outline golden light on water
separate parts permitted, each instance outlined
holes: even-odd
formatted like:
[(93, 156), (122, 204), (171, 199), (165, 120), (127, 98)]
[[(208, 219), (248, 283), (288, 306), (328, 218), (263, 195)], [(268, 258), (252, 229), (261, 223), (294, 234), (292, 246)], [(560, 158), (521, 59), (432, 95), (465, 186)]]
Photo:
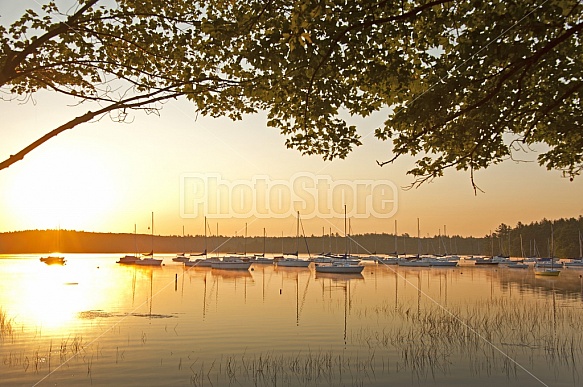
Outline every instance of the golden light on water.
[(119, 276), (106, 269), (102, 270), (95, 267), (88, 268), (87, 264), (81, 265), (69, 262), (66, 266), (52, 265), (48, 266), (36, 260), (30, 263), (30, 268), (23, 277), (16, 281), (11, 281), (11, 287), (4, 290), (0, 296), (0, 305), (8, 305), (12, 315), (17, 323), (29, 327), (35, 327), (43, 334), (60, 335), (67, 336), (77, 328), (79, 320), (79, 313), (87, 311), (100, 310), (106, 310), (120, 302), (120, 297), (126, 297), (127, 292), (131, 292), (131, 285), (118, 281)]

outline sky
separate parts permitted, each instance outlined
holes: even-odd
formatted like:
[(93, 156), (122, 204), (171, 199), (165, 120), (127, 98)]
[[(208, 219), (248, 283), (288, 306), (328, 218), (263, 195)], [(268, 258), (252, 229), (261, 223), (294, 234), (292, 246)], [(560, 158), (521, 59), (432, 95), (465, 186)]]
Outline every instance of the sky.
[[(83, 124), (52, 139), (9, 168), (0, 171), (0, 232), (34, 229), (58, 228), (100, 232), (128, 232), (149, 233), (153, 212), (155, 235), (203, 234), (206, 215), (209, 232), (225, 235), (243, 235), (247, 225), (248, 235), (295, 235), (298, 210), (306, 235), (344, 231), (344, 204), (352, 233), (394, 233), (396, 220), (399, 234), (417, 235), (417, 218), (422, 236), (442, 234), (484, 236), (503, 222), (513, 227), (516, 223), (583, 215), (583, 177), (571, 182), (556, 171), (549, 171), (535, 163), (537, 152), (521, 155), (527, 162), (507, 161), (475, 173), (476, 184), (485, 192), (475, 195), (468, 172), (450, 170), (442, 177), (415, 189), (405, 189), (414, 179), (405, 173), (414, 163), (413, 157), (405, 157), (381, 168), (375, 162), (390, 159), (390, 144), (374, 139), (373, 132), (387, 117), (381, 112), (367, 118), (347, 117), (356, 126), (364, 144), (354, 149), (345, 160), (324, 161), (318, 156), (305, 156), (285, 146), (285, 139), (276, 129), (267, 127), (265, 114), (254, 114), (236, 122), (226, 118), (214, 119), (200, 116), (186, 99), (165, 103), (159, 115), (134, 112), (126, 123), (116, 123), (106, 116), (95, 122)], [(3, 160), (46, 133), (87, 110), (48, 92), (41, 92), (31, 100), (0, 100), (1, 127), (0, 156)]]

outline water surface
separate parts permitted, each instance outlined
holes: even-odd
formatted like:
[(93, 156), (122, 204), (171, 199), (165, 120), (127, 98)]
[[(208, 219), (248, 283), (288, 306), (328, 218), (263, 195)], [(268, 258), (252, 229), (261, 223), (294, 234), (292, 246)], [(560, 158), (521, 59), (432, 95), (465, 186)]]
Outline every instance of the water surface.
[(388, 385), (475, 386), (505, 385), (514, 386), (577, 386), (583, 384), (583, 293), (581, 271), (565, 269), (558, 278), (537, 278), (531, 270), (466, 266), (451, 268), (407, 268), (369, 264), (360, 276), (317, 275), (312, 268), (279, 268), (259, 264), (242, 273), (204, 268), (185, 268), (165, 257), (163, 267), (155, 268), (116, 265), (117, 255), (66, 254), (66, 266), (48, 266), (38, 261), (38, 256), (0, 256), (0, 385), (23, 386), (37, 385), (300, 386), (384, 386)]

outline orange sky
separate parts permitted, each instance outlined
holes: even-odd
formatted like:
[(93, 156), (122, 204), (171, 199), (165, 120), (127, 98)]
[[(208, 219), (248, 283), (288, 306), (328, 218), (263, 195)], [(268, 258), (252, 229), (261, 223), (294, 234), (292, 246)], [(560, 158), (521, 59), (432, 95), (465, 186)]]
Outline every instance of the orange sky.
[[(583, 178), (570, 183), (554, 171), (549, 172), (535, 164), (508, 161), (476, 174), (476, 182), (486, 192), (474, 195), (468, 173), (449, 171), (441, 178), (412, 191), (402, 189), (412, 181), (405, 171), (413, 165), (409, 157), (381, 168), (375, 162), (389, 158), (388, 144), (375, 140), (371, 133), (385, 118), (379, 113), (367, 119), (352, 120), (358, 127), (364, 143), (345, 159), (326, 162), (315, 156), (303, 156), (295, 150), (286, 149), (283, 137), (274, 129), (265, 127), (265, 117), (259, 114), (234, 123), (229, 120), (198, 117), (187, 100), (165, 104), (160, 117), (137, 112), (127, 124), (112, 123), (107, 116), (98, 122), (84, 124), (53, 139), (13, 166), (0, 172), (0, 231), (53, 228), (106, 232), (132, 232), (135, 223), (139, 232), (147, 234), (152, 210), (155, 214), (155, 234), (181, 234), (184, 225), (186, 234), (203, 234), (205, 212), (209, 219), (209, 228), (224, 235), (243, 234), (247, 222), (249, 235), (262, 235), (264, 227), (268, 235), (296, 235), (295, 211), (300, 210), (305, 233), (319, 235), (330, 230), (342, 233), (344, 228), (343, 204), (347, 203), (352, 233), (393, 232), (395, 218), (400, 232), (416, 235), (419, 217), (422, 235), (442, 233), (445, 225), (449, 234), (482, 236), (503, 222), (512, 226), (516, 223), (583, 215)], [(6, 157), (78, 113), (58, 98), (42, 93), (34, 103), (1, 102), (0, 112), (3, 116), (1, 158)], [(523, 157), (534, 161), (536, 154), (530, 153)], [(218, 200), (210, 191), (221, 194)]]

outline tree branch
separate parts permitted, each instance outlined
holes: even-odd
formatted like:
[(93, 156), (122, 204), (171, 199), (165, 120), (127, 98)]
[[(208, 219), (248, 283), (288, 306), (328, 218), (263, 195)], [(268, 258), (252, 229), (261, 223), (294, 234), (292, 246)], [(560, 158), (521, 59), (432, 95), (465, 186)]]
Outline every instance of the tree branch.
[(15, 163), (21, 160), (29, 153), (52, 138), (67, 130), (71, 129), (96, 117), (115, 110), (125, 108), (135, 108), (177, 97), (184, 94), (181, 92), (173, 92), (169, 94), (158, 95), (168, 90), (160, 91), (160, 90), (150, 94), (132, 97), (95, 111), (90, 111), (80, 116), (75, 118), (44, 135), (21, 150), (0, 163), (0, 170), (6, 169)]
[(14, 77), (18, 76), (16, 69), (20, 63), (22, 63), (27, 56), (33, 53), (45, 43), (50, 40), (72, 28), (72, 24), (73, 26), (85, 11), (86, 11), (100, 0), (91, 0), (74, 14), (68, 17), (66, 21), (57, 24), (56, 28), (46, 32), (45, 34), (34, 40), (30, 44), (20, 51), (15, 53), (11, 57), (7, 59), (3, 67), (0, 71), (0, 86), (1, 86), (11, 81)]

